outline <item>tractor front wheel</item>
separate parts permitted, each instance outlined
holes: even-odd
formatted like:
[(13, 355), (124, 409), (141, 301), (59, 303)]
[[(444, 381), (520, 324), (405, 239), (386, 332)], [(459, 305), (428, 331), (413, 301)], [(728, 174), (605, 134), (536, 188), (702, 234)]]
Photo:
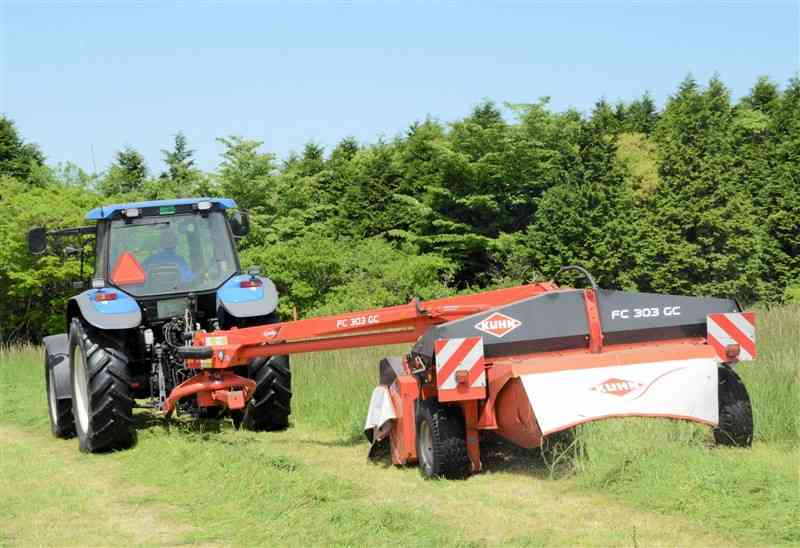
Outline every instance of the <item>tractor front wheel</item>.
[(463, 416), (460, 408), (456, 406), (443, 406), (434, 399), (429, 399), (420, 403), (418, 408), (416, 426), (416, 448), (420, 471), (425, 478), (463, 479), (469, 475), (470, 465), (467, 449), (465, 428)]
[(132, 414), (133, 405), (128, 366), (128, 359), (119, 344), (106, 334), (83, 325), (78, 319), (73, 319), (70, 330), (69, 346), (70, 374), (72, 394), (72, 410), (81, 451), (92, 453), (131, 447), (135, 438)]
[(291, 374), (288, 356), (275, 356), (268, 358), (260, 358), (253, 360), (248, 369), (248, 377), (256, 381), (256, 388), (243, 413), (233, 415), (234, 424), (253, 431), (271, 431), (287, 429), (289, 422), (289, 416), (291, 412)]
[(751, 404), (747, 390), (740, 378), (729, 366), (720, 365), (718, 371), (719, 424), (713, 431), (716, 443), (720, 445), (740, 447), (748, 447), (752, 446), (753, 428), (753, 420)]

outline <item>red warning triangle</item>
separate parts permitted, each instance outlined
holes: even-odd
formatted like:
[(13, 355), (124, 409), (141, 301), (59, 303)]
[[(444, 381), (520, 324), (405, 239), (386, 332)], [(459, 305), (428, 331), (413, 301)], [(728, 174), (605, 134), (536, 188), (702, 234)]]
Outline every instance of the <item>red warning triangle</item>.
[(133, 255), (126, 250), (118, 259), (112, 271), (111, 280), (114, 284), (119, 286), (141, 284), (145, 282), (146, 276), (144, 271), (139, 263)]

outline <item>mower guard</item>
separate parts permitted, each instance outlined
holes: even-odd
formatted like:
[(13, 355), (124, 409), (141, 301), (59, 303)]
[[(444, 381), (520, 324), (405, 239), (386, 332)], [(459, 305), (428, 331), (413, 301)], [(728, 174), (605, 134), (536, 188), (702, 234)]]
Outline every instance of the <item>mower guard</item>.
[(718, 364), (714, 358), (688, 359), (549, 372), (519, 376), (541, 432), (545, 436), (587, 422), (604, 418), (634, 416), (675, 418), (717, 426), (718, 422)]
[(383, 385), (379, 385), (374, 390), (370, 402), (364, 429), (365, 434), (371, 443), (375, 443), (383, 439), (388, 436), (391, 429), (391, 420), (396, 419), (397, 415), (387, 386)]

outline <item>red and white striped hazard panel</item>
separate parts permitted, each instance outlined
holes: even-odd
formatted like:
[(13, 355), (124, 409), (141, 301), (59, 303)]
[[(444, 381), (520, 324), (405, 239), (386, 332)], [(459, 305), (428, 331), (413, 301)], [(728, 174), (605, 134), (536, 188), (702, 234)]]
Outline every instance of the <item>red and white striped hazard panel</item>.
[[(755, 330), (755, 313), (750, 312), (742, 313), (716, 313), (707, 315), (707, 335), (708, 342), (716, 351), (721, 361), (725, 362), (734, 361), (750, 361), (756, 359)], [(734, 355), (738, 345), (738, 356)]]
[(438, 393), (438, 400), (443, 401), (459, 401), (485, 398), (486, 392), (486, 379), (484, 363), (483, 341), (481, 337), (440, 339), (435, 342), (436, 362), (436, 378)]

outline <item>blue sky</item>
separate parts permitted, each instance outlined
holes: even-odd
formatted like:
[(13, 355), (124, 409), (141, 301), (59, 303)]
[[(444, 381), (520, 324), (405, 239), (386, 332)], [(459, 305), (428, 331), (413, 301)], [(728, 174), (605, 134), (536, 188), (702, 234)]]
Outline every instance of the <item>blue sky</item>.
[(574, 107), (587, 112), (602, 95), (612, 101), (633, 99), (648, 89), (660, 105), (689, 72), (704, 82), (717, 71), (736, 97), (746, 94), (759, 75), (766, 75), (782, 84), (797, 73), (800, 62), (800, 9), (798, 1), (770, 2), (461, 2), (233, 2), (223, 3), (111, 2), (18, 2), (0, 0), (0, 111), (14, 119), (26, 139), (39, 143), (51, 163), (70, 161), (89, 171), (108, 167), (116, 150), (130, 144), (144, 153), (153, 173), (162, 169), (160, 149), (169, 147), (174, 132), (183, 130), (203, 169), (213, 169), (220, 156), (216, 137), (236, 134), (265, 141), (264, 148), (282, 157), (311, 140), (329, 148), (348, 134), (365, 143), (393, 136), (426, 114), (446, 122), (464, 116), (482, 99), (527, 103), (548, 95), (555, 110)]

